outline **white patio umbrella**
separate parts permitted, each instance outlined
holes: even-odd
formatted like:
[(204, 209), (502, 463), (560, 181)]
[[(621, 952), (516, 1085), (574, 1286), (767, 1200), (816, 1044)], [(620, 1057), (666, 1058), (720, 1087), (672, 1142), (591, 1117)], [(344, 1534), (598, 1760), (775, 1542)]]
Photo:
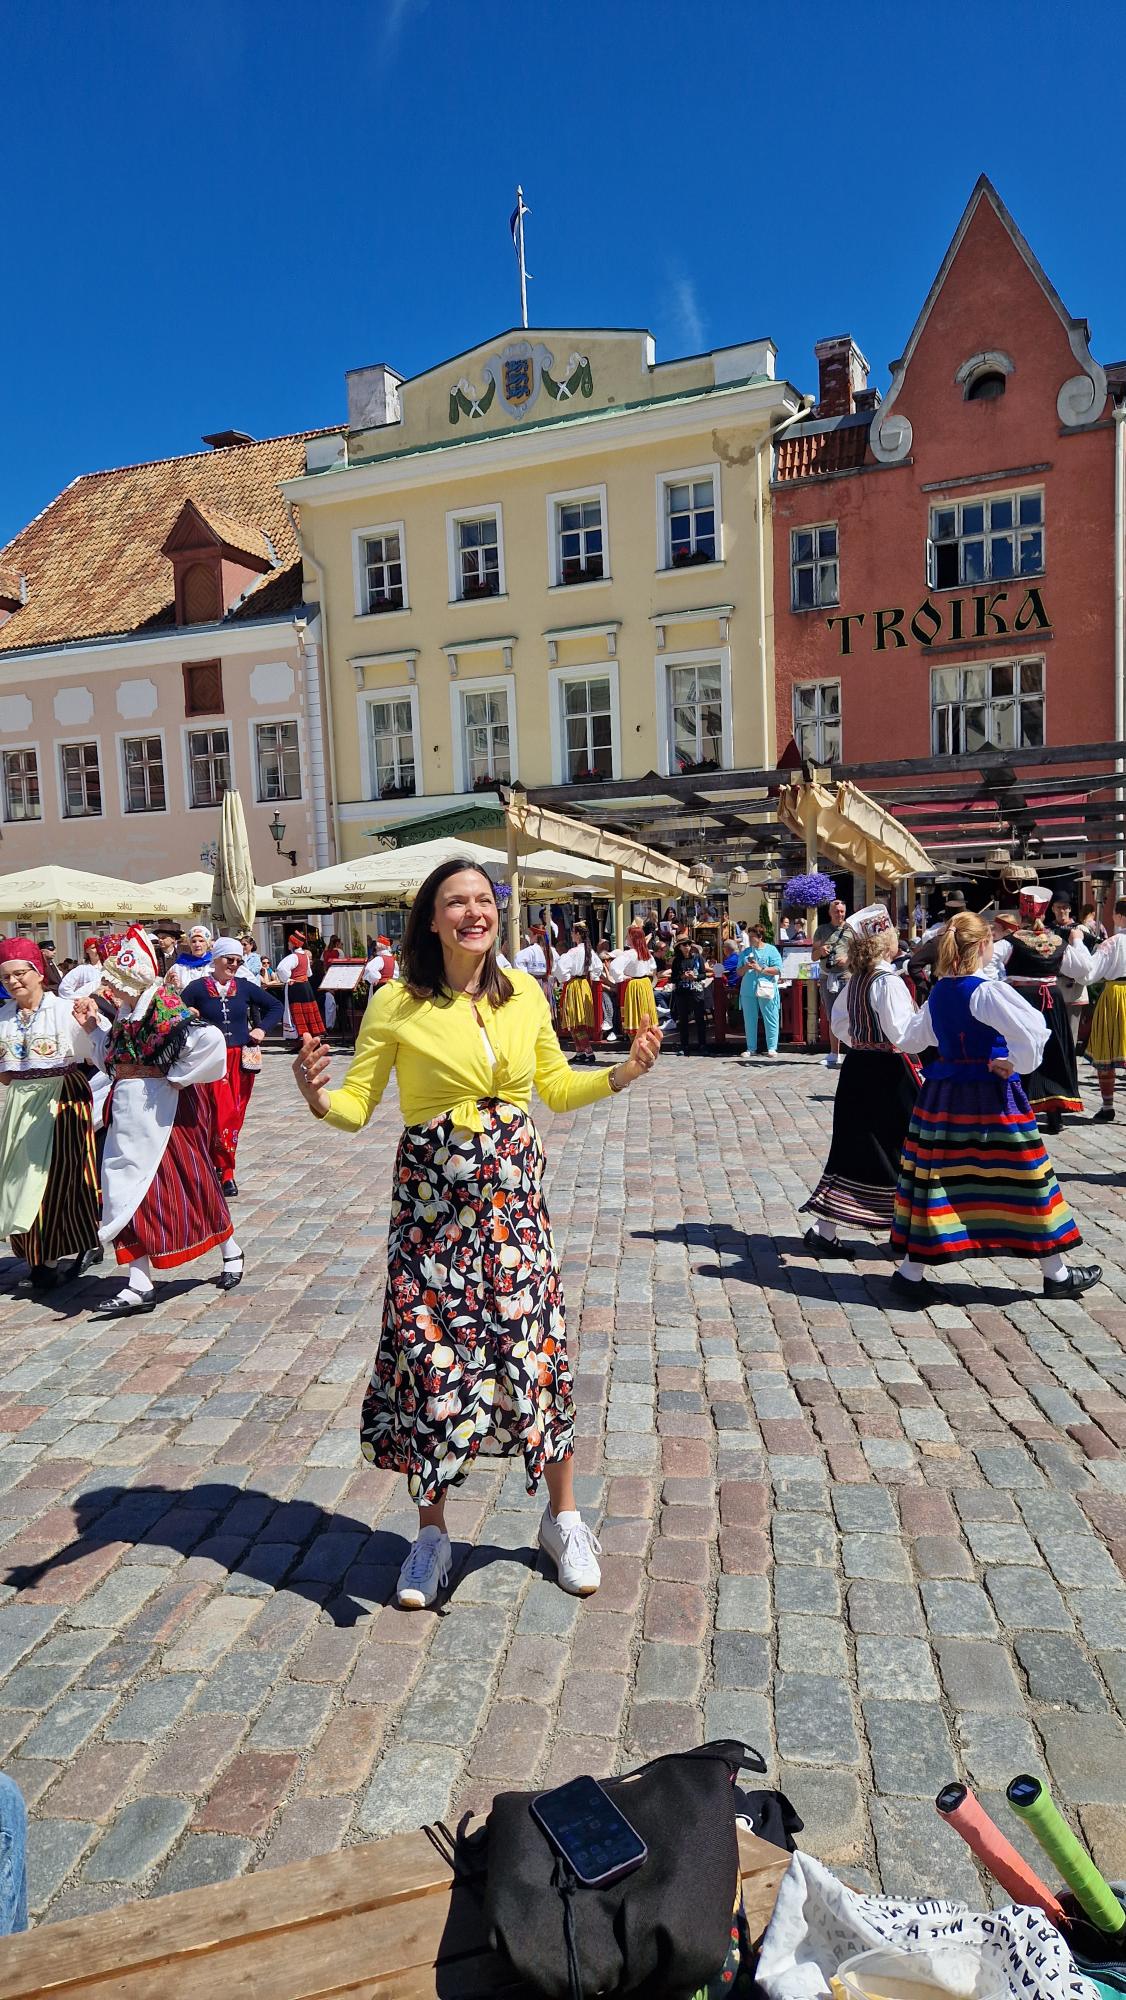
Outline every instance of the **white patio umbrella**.
[(0, 876), (0, 914), (61, 920), (97, 917), (136, 919), (139, 915), (180, 917), (190, 914), (192, 904), (181, 894), (161, 892), (150, 897), (140, 885), (125, 880), (51, 864)]
[(223, 794), (220, 834), (218, 844), (211, 905), (212, 918), (228, 932), (242, 934), (252, 927), (256, 913), (256, 888), (241, 797), (237, 790), (229, 790)]
[[(215, 875), (203, 870), (196, 870), (138, 885), (139, 906), (147, 911), (151, 908), (154, 914), (165, 913), (157, 901), (149, 902), (148, 898), (166, 897), (185, 901), (186, 907), (180, 914), (209, 912), (211, 908)], [(258, 915), (276, 912), (279, 907), (270, 888), (262, 885), (255, 885), (255, 899)]]

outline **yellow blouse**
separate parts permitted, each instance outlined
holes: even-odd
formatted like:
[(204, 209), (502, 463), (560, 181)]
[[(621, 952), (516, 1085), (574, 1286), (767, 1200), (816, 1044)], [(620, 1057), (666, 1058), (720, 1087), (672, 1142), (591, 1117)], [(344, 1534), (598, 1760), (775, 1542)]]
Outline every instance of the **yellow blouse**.
[(483, 1131), (479, 1100), (497, 1098), (528, 1110), (533, 1082), (545, 1103), (554, 1111), (575, 1109), (611, 1094), (609, 1069), (577, 1073), (570, 1068), (557, 1039), (544, 993), (534, 977), (514, 968), (506, 973), (515, 995), (499, 1009), (479, 1002), (480, 1015), (497, 1062), (490, 1063), (473, 1003), (463, 994), (447, 1000), (415, 1000), (401, 981), (390, 982), (377, 989), (366, 1009), (354, 1057), (341, 1086), (332, 1092), (325, 1122), (347, 1131), (361, 1130), (382, 1098), (393, 1067), (396, 1073), (404, 1124), (415, 1127), (451, 1113), (459, 1127)]

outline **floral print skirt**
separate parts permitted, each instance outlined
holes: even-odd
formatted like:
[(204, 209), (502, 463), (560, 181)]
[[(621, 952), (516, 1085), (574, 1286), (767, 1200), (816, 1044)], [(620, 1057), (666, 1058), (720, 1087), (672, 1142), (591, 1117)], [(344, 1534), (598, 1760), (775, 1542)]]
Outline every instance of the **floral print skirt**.
[(568, 1458), (573, 1450), (574, 1415), (561, 1283), (542, 1189), (543, 1147), (529, 1113), (502, 1101), (481, 1104), (483, 1133), (456, 1126), (450, 1116), (403, 1131), (393, 1178), (387, 1281), (380, 1342), (361, 1414), (361, 1449), (368, 1462), (407, 1475), (412, 1500), (430, 1504), (462, 1481), (482, 1446), (502, 1455), (523, 1454), (529, 1493), (535, 1492), (545, 1464)]

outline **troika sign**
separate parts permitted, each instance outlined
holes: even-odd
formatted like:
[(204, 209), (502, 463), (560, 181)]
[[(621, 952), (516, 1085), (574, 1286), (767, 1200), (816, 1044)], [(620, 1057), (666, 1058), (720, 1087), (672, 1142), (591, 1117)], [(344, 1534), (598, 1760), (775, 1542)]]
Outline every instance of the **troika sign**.
[(1003, 588), (936, 601), (928, 596), (909, 618), (905, 608), (892, 607), (830, 616), (825, 621), (829, 631), (839, 628), (839, 651), (843, 657), (854, 653), (854, 634), (868, 637), (872, 651), (905, 649), (911, 637), (924, 649), (940, 643), (973, 642), (1052, 630), (1039, 588), (1027, 588), (1019, 602), (1015, 602), (1016, 593)]

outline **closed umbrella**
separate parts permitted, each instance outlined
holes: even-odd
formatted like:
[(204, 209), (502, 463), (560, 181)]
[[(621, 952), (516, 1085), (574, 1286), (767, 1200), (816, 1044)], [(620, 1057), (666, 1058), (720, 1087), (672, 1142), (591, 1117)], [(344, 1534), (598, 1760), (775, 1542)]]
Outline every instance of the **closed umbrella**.
[(224, 794), (211, 906), (212, 918), (227, 931), (236, 935), (251, 930), (256, 914), (256, 889), (241, 798), (237, 791), (229, 790)]

